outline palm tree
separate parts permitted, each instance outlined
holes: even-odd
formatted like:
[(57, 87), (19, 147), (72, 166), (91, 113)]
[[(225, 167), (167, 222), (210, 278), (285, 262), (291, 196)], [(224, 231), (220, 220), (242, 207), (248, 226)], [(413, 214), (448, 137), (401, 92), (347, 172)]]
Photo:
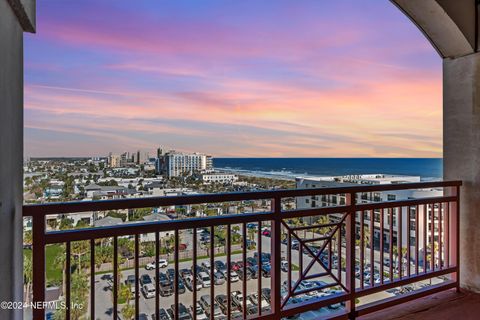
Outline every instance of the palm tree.
[(76, 241), (72, 243), (71, 247), (71, 251), (72, 255), (77, 257), (78, 260), (77, 269), (79, 273), (82, 268), (82, 256), (89, 252), (89, 245), (88, 241)]
[(132, 299), (132, 293), (130, 287), (126, 285), (121, 285), (118, 294), (120, 299), (125, 301), (127, 305), (129, 304), (131, 299)]
[(30, 300), (30, 294), (33, 277), (33, 270), (32, 259), (31, 255), (25, 255), (24, 253), (24, 268), (23, 272), (24, 278), (24, 283), (25, 301), (28, 303)]
[[(60, 254), (56, 256), (54, 260), (54, 264), (57, 268), (61, 268), (62, 270), (62, 293), (65, 294), (66, 292), (66, 271), (67, 273), (66, 266), (66, 254)], [(70, 270), (67, 271), (70, 272)]]
[(106, 246), (100, 246), (96, 248), (95, 253), (95, 264), (98, 270), (100, 268), (103, 263), (107, 263), (112, 261), (111, 252), (111, 248), (110, 248)]
[(121, 310), (122, 315), (125, 320), (131, 320), (133, 319), (135, 314), (135, 310), (134, 307), (129, 304), (126, 304)]
[(32, 231), (30, 230), (26, 231), (25, 230), (23, 237), (23, 244), (26, 245), (30, 245), (31, 247), (33, 239), (32, 238)]
[(72, 274), (71, 285), (71, 302), (73, 306), (70, 310), (71, 310), (71, 319), (76, 320), (81, 319), (83, 315), (86, 311), (88, 309), (80, 306), (86, 306), (88, 301), (89, 290), (88, 281), (88, 275), (85, 273), (79, 273)]

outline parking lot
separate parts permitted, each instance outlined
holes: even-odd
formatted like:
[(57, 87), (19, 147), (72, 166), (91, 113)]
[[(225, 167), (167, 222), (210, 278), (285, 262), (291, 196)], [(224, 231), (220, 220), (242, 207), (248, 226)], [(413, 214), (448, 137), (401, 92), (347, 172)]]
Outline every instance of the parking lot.
[[(110, 274), (96, 275), (95, 292), (96, 298), (95, 312), (96, 310), (96, 319), (112, 319), (112, 294), (111, 281), (108, 280)], [(139, 297), (139, 312), (144, 314), (149, 317), (155, 313), (155, 298), (146, 298), (142, 292)], [(360, 303), (366, 303), (380, 299), (396, 295), (402, 293), (398, 290), (390, 290), (387, 292), (381, 292), (362, 298)], [(179, 302), (186, 306), (189, 311), (193, 303), (193, 293), (186, 287), (184, 293), (179, 294)], [(334, 294), (337, 288), (333, 288), (322, 292), (314, 292), (297, 299), (292, 299), (292, 303), (308, 300), (316, 297), (316, 294), (323, 296), (326, 294)], [(169, 309), (174, 302), (174, 295), (167, 296), (159, 296), (159, 300), (160, 308)], [(247, 288), (246, 292), (247, 296), (251, 295), (258, 292), (258, 279), (249, 279), (246, 284)], [(227, 284), (224, 283), (220, 285), (214, 285), (214, 298), (226, 294)], [(155, 270), (147, 270), (143, 267), (139, 271), (140, 277), (148, 275), (155, 285)], [(243, 286), (243, 281), (239, 280), (231, 283), (231, 290), (232, 294), (236, 291), (242, 292)], [(211, 291), (211, 287), (204, 287), (197, 291), (197, 301), (201, 300), (201, 296), (210, 295)], [(270, 238), (266, 237), (262, 237), (262, 252), (270, 252)], [(261, 276), (261, 285), (262, 289), (269, 289), (271, 285), (271, 278)], [(134, 269), (129, 270), (125, 270), (121, 272), (121, 282), (124, 283), (128, 276), (134, 276)], [(192, 261), (179, 262), (179, 271), (192, 268)], [(326, 308), (322, 308), (317, 315), (332, 311), (342, 306), (336, 305), (330, 309)], [(231, 255), (231, 262), (242, 261), (242, 254)], [(299, 252), (296, 250), (292, 250), (292, 262), (299, 260)], [(324, 270), (316, 263), (312, 268), (312, 273), (318, 273)], [(252, 301), (247, 298), (247, 309), (256, 313), (256, 309), (252, 306)], [(328, 277), (323, 277), (315, 280), (326, 283), (332, 282), (332, 279)], [(171, 263), (169, 266), (160, 269), (160, 272), (167, 274), (168, 270), (175, 266)], [(210, 259), (199, 259), (196, 264), (200, 266), (203, 263), (209, 263)], [(308, 263), (312, 258), (303, 253), (304, 265)], [(226, 262), (226, 256), (215, 257), (215, 261), (219, 261)], [(287, 273), (282, 271), (282, 283), (285, 283), (287, 279)], [(298, 279), (298, 271), (292, 271), (292, 279)], [(225, 318), (223, 311), (214, 318), (220, 319)], [(196, 319), (203, 319), (205, 311), (198, 315)], [(119, 313), (120, 319), (123, 319), (121, 311), (122, 306), (119, 304)], [(246, 257), (253, 257), (254, 251), (250, 251)], [(239, 315), (239, 313), (232, 308), (232, 314)], [(268, 301), (263, 301), (262, 306), (268, 304)], [(284, 245), (282, 251), (286, 252), (286, 246)], [(428, 285), (431, 283), (422, 283), (419, 285)], [(357, 287), (359, 284), (359, 280), (357, 276)], [(342, 271), (342, 277), (346, 276)], [(435, 283), (442, 280), (434, 280)], [(404, 291), (410, 289), (404, 287)], [(183, 284), (185, 280), (181, 277)], [(375, 266), (379, 266), (378, 261)], [(304, 285), (312, 285), (308, 283)], [(253, 301), (257, 301), (256, 297)]]

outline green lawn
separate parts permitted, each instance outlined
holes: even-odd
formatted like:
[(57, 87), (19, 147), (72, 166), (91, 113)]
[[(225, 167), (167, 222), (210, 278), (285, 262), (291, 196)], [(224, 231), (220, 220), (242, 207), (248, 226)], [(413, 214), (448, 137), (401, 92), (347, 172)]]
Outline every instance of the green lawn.
[[(46, 274), (47, 280), (46, 278), (47, 284), (51, 282), (60, 284), (62, 281), (62, 270), (60, 266), (56, 266), (55, 261), (56, 257), (61, 254), (64, 254), (65, 250), (64, 251), (64, 246), (56, 244), (58, 245), (51, 245), (47, 246), (46, 251)], [(31, 257), (32, 253), (32, 250), (24, 249), (24, 255)]]

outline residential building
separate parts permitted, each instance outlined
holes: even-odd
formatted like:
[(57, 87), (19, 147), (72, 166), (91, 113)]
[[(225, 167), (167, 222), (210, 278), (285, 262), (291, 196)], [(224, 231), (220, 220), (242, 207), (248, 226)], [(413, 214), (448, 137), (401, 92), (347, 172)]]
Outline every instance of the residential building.
[(111, 153), (110, 153), (108, 157), (108, 165), (113, 168), (121, 167), (121, 156), (119, 155), (115, 155)]
[(238, 180), (238, 176), (234, 174), (225, 173), (219, 172), (213, 172), (209, 173), (204, 173), (200, 175), (200, 179), (205, 183), (233, 183), (237, 181)]
[[(422, 181), (419, 176), (410, 176), (379, 174), (366, 174), (362, 175), (333, 176), (301, 178), (296, 178), (296, 188), (301, 189), (322, 188), (343, 187), (363, 185), (397, 184), (404, 183), (413, 183)], [(442, 196), (443, 194), (442, 189), (413, 189), (409, 190), (397, 190), (385, 192), (377, 192), (363, 193), (355, 199), (356, 203), (362, 204), (376, 202), (396, 201), (429, 197)], [(322, 207), (341, 206), (346, 204), (346, 194), (334, 194), (332, 195), (320, 195), (305, 197), (296, 197), (296, 205), (297, 209), (317, 208)], [(402, 207), (401, 227), (398, 221), (396, 209), (392, 209), (393, 215), (392, 219), (393, 241), (397, 244), (397, 234), (398, 230), (408, 230), (410, 227), (410, 243), (413, 247), (414, 241), (416, 207), (412, 208)], [(380, 242), (381, 228), (381, 210), (374, 210), (374, 241), (377, 248)], [(384, 244), (388, 247), (390, 239), (389, 236), (390, 225), (389, 212), (384, 210), (383, 226), (384, 232), (383, 236)], [(419, 229), (420, 237), (419, 248), (422, 253), (423, 248), (431, 243), (431, 221), (428, 221), (426, 244), (423, 241), (423, 231)], [(418, 222), (423, 225), (425, 207), (422, 206), (418, 208)], [(333, 222), (338, 222), (342, 217), (342, 213), (329, 215), (329, 219)], [(434, 219), (434, 241), (438, 242), (438, 221)], [(369, 214), (364, 214), (364, 224), (367, 228), (371, 223)], [(357, 213), (356, 218), (357, 231), (360, 229), (360, 213)], [(408, 242), (407, 237), (402, 237), (402, 245), (406, 246)], [(429, 206), (426, 216), (429, 217), (432, 209)], [(438, 206), (433, 206), (435, 214), (438, 210)], [(310, 224), (314, 217), (308, 217)]]
[(199, 153), (183, 153), (174, 151), (170, 151), (163, 156), (164, 160), (164, 168), (163, 170), (165, 175), (169, 178), (175, 177), (188, 176), (193, 174), (199, 172), (212, 169), (212, 157), (205, 154)]

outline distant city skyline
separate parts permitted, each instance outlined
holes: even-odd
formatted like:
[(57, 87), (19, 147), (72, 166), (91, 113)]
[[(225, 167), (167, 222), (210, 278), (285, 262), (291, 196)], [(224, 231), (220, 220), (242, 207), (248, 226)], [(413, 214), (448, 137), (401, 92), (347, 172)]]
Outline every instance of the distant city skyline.
[(130, 150), (151, 150), (157, 146), (189, 152), (203, 152), (218, 157), (442, 157), (442, 89), (441, 60), (421, 32), (389, 1), (367, 0), (363, 1), (341, 0), (333, 2), (306, 0), (231, 1), (221, 0), (138, 1), (50, 1), (38, 2), (37, 34), (25, 36), (25, 156), (36, 157), (105, 155), (109, 151), (119, 153)]

